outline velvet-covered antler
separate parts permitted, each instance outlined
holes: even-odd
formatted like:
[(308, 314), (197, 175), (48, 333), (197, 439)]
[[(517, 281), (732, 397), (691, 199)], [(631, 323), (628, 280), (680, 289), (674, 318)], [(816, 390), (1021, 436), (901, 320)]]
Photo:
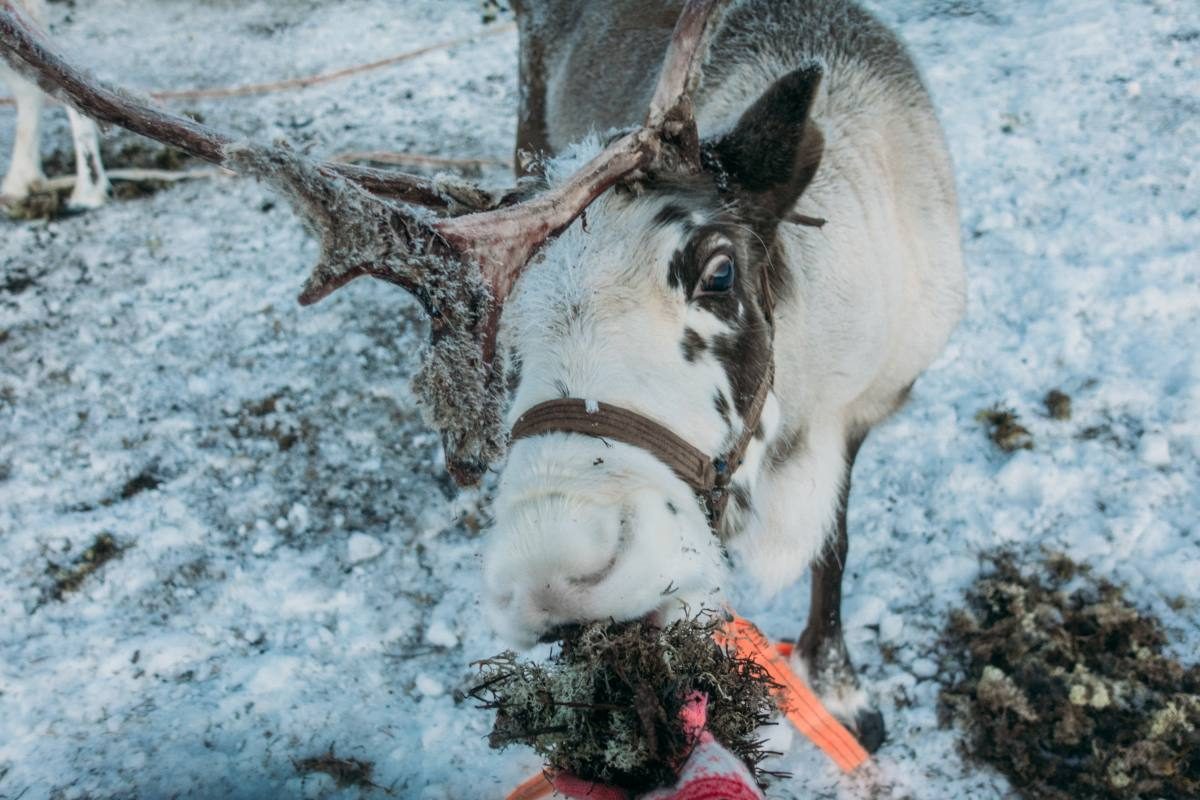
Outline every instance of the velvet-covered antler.
[[(628, 175), (651, 168), (696, 168), (700, 158), (691, 99), (715, 14), (728, 0), (688, 0), (676, 26), (645, 124), (615, 140), (563, 184), (514, 205), (500, 207), (496, 196), (468, 184), (309, 159), (284, 144), (264, 145), (247, 142), (158, 107), (150, 101), (108, 86), (66, 60), (11, 0), (0, 0), (0, 55), (47, 92), (98, 121), (117, 125), (236, 172), (257, 176), (282, 191), (321, 240), (321, 254), (299, 298), (303, 304), (314, 303), (355, 278), (366, 275), (397, 284), (414, 294), (431, 317), (433, 341), (414, 383), (429, 422), (442, 433), (448, 470), (460, 484), (475, 483), (492, 460), (502, 454), (506, 436), (502, 423), (502, 368), (495, 357), (496, 329), (505, 298), (532, 257), (549, 240), (569, 226), (604, 191)], [(442, 217), (410, 206), (424, 206)]]

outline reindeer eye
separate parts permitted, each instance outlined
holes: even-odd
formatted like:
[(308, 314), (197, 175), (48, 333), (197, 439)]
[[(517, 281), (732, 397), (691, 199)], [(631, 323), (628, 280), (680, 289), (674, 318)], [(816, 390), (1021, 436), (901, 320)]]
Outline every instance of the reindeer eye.
[(727, 292), (733, 288), (736, 274), (734, 260), (728, 253), (720, 253), (711, 257), (706, 264), (696, 294), (714, 294)]

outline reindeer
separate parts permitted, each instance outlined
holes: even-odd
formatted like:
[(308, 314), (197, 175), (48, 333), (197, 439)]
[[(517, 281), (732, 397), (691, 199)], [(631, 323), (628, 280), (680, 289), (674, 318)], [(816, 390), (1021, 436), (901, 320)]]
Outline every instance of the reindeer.
[[(45, 94), (33, 83), (0, 62), (0, 83), (10, 86), (16, 106), (16, 125), (10, 164), (0, 188), (0, 201), (21, 201), (45, 182), (40, 155), (40, 130)], [(76, 162), (76, 180), (67, 202), (69, 209), (81, 210), (98, 208), (104, 204), (110, 191), (109, 182), (100, 156), (98, 134), (95, 122), (80, 114), (74, 107), (66, 106), (73, 136)], [(39, 24), (45, 19), (44, 0), (20, 0), (27, 14)]]
[[(846, 518), (851, 468), (869, 429), (904, 404), (915, 378), (937, 357), (964, 310), (964, 286), (953, 175), (942, 133), (917, 70), (895, 36), (849, 0), (518, 1), (521, 95), (517, 142), (525, 176), (514, 193), (496, 194), (463, 184), (312, 160), (283, 147), (250, 144), (133, 99), (82, 76), (0, 0), (0, 49), (9, 60), (88, 113), (280, 187), (322, 239), (321, 257), (300, 298), (310, 304), (362, 274), (411, 290), (431, 317), (432, 344), (413, 383), (430, 422), (442, 432), (449, 471), (461, 484), (475, 483), (510, 444), (499, 478), (485, 551), (484, 590), (488, 615), (498, 633), (520, 646), (558, 636), (566, 626), (597, 619), (668, 618), (719, 605), (730, 562), (773, 591), (812, 571), (812, 600), (795, 652), (796, 667), (870, 750), (883, 742), (884, 722), (857, 681), (841, 632), (840, 603), (848, 545)], [(410, 203), (432, 208), (435, 216), (414, 213)]]

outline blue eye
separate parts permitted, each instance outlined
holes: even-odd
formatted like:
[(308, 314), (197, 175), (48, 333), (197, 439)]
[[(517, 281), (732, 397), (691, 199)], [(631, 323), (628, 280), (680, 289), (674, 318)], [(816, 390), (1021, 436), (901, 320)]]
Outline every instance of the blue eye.
[(736, 273), (734, 261), (730, 255), (722, 253), (710, 258), (705, 267), (699, 288), (698, 294), (721, 293), (730, 291), (734, 287)]

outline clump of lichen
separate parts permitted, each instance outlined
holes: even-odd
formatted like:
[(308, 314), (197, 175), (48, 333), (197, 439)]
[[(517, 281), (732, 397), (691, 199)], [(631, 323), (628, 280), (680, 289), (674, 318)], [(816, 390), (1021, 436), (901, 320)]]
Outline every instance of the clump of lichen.
[(481, 681), (469, 694), (498, 713), (489, 742), (494, 749), (525, 743), (542, 756), (551, 769), (637, 792), (671, 784), (692, 748), (680, 724), (680, 712), (688, 695), (697, 690), (708, 694), (708, 731), (758, 775), (758, 764), (767, 754), (755, 731), (773, 718), (776, 708), (770, 692), (773, 684), (762, 667), (717, 645), (712, 637), (720, 622), (708, 614), (659, 627), (643, 621), (596, 623), (583, 627), (545, 664), (520, 660), (511, 651), (478, 663)]
[(1016, 411), (997, 405), (990, 408), (982, 410), (976, 415), (976, 419), (987, 426), (989, 438), (1004, 452), (1011, 453), (1018, 449), (1033, 449), (1033, 438), (1029, 430), (1022, 425)]
[(1044, 401), (1047, 412), (1052, 419), (1063, 421), (1070, 420), (1072, 413), (1072, 401), (1070, 396), (1058, 389), (1053, 389), (1046, 394)]
[(1200, 665), (1184, 666), (1164, 653), (1166, 637), (1159, 621), (1128, 604), (1121, 590), (1063, 556), (1052, 556), (1038, 571), (1022, 572), (1011, 553), (993, 557), (993, 568), (968, 593), (968, 608), (953, 615), (944, 639), (954, 659), (959, 661), (961, 677), (941, 693), (943, 721), (957, 720), (968, 729), (965, 752), (1000, 769), (1024, 797), (1040, 800), (1111, 800), (1153, 797), (1168, 800), (1200, 798)]

